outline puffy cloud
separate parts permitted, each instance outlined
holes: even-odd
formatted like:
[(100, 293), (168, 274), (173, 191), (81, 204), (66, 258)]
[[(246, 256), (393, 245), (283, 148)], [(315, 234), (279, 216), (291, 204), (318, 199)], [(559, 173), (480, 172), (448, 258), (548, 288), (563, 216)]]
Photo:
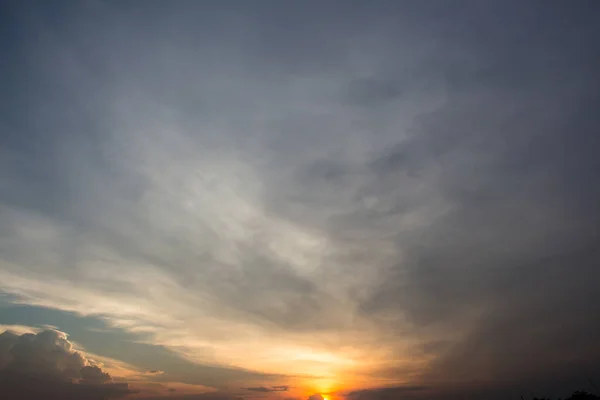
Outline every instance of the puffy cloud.
[(81, 382), (90, 383), (105, 383), (110, 381), (111, 379), (109, 374), (102, 371), (100, 367), (94, 366), (85, 366), (80, 370), (81, 376)]
[(82, 378), (81, 372), (87, 363), (86, 359), (78, 352), (74, 350), (72, 344), (67, 340), (66, 335), (57, 331), (47, 330), (36, 334), (28, 333), (19, 336), (10, 332), (5, 332), (0, 335), (0, 341), (2, 349), (0, 364), (6, 370), (71, 379), (78, 379)]
[(132, 392), (126, 383), (113, 383), (109, 374), (105, 372), (99, 367), (91, 364), (83, 354), (75, 350), (64, 333), (53, 330), (46, 330), (38, 333), (25, 333), (20, 335), (7, 331), (0, 334), (0, 393), (4, 394), (9, 398), (17, 398), (25, 400), (41, 398), (82, 399), (105, 399), (123, 396)]

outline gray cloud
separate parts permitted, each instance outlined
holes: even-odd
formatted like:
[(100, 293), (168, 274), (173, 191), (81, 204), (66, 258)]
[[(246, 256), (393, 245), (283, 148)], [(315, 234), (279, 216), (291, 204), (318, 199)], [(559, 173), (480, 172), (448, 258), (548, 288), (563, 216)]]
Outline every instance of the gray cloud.
[(5, 369), (29, 373), (36, 373), (69, 379), (76, 379), (91, 376), (103, 372), (99, 370), (86, 368), (86, 359), (78, 352), (73, 349), (71, 343), (67, 341), (64, 335), (56, 331), (48, 330), (35, 334), (28, 334), (18, 335), (5, 330), (0, 336), (2, 351), (0, 361), (0, 365)]
[(351, 392), (347, 395), (347, 398), (360, 400), (371, 399), (383, 400), (388, 399), (398, 399), (396, 398), (410, 399), (419, 398), (424, 392), (427, 393), (430, 388), (425, 386), (406, 386), (404, 387), (398, 387), (367, 390), (362, 390)]
[[(325, 168), (317, 164), (299, 191), (314, 193), (323, 181), (333, 187), (348, 188), (347, 177), (358, 176), (365, 182), (357, 192), (373, 199), (366, 211), (362, 203), (349, 204), (348, 212), (314, 222), (344, 242), (352, 243), (352, 236), (368, 240), (385, 231), (387, 221), (397, 221), (388, 234), (396, 247), (400, 261), (386, 270), (382, 283), (371, 288), (360, 304), (363, 315), (389, 323), (391, 315), (398, 319), (389, 329), (401, 329), (408, 317), (414, 330), (431, 337), (432, 343), (442, 343), (446, 334), (447, 349), (438, 347), (435, 360), (423, 379), (434, 381), (497, 381), (508, 387), (532, 386), (566, 390), (585, 383), (581, 377), (597, 375), (598, 348), (589, 333), (597, 330), (597, 308), (594, 301), (597, 262), (598, 185), (593, 182), (600, 168), (596, 155), (598, 120), (596, 114), (598, 79), (590, 70), (590, 45), (597, 37), (597, 30), (588, 30), (590, 20), (570, 9), (565, 26), (579, 26), (566, 33), (553, 25), (562, 9), (548, 7), (534, 26), (526, 23), (505, 37), (503, 28), (490, 22), (473, 29), (468, 39), (459, 34), (461, 50), (473, 62), (462, 77), (448, 80), (446, 103), (433, 112), (420, 115), (406, 140), (366, 162), (364, 169), (331, 163)], [(439, 201), (448, 207), (440, 218), (403, 231), (402, 218), (421, 206)], [(507, 21), (528, 20), (532, 9), (509, 6), (499, 15)], [(545, 65), (551, 56), (561, 54), (561, 60), (551, 68)], [(313, 222), (308, 215), (297, 216), (286, 210), (295, 221)], [(348, 197), (339, 189), (340, 208)], [(331, 200), (319, 193), (323, 208)], [(532, 43), (541, 46), (529, 53)], [(481, 17), (489, 22), (487, 10)]]
[[(400, 379), (408, 372), (420, 389), (476, 381), (499, 392), (515, 390), (528, 382), (537, 387), (561, 391), (596, 373), (600, 351), (592, 333), (597, 331), (598, 234), (600, 189), (598, 147), (599, 65), (594, 52), (599, 35), (595, 4), (583, 1), (575, 6), (552, 2), (521, 3), (462, 1), (452, 5), (434, 1), (422, 5), (390, 2), (345, 6), (305, 4), (286, 8), (264, 3), (250, 7), (240, 4), (232, 10), (215, 6), (154, 4), (143, 10), (105, 2), (62, 10), (55, 19), (45, 6), (10, 11), (23, 28), (2, 46), (10, 56), (1, 128), (0, 179), (0, 272), (29, 279), (19, 286), (6, 279), (4, 291), (64, 308), (84, 310), (154, 328), (157, 343), (210, 342), (226, 349), (228, 340), (239, 344), (250, 330), (268, 351), (273, 337), (334, 352), (344, 345), (364, 348), (364, 355), (388, 345), (390, 360), (427, 358), (427, 366), (386, 366), (364, 373)], [(52, 278), (82, 289), (74, 299), (38, 284)], [(131, 307), (101, 307), (114, 297)], [(377, 396), (395, 396), (399, 389), (378, 392)], [(227, 354), (242, 363), (252, 358)], [(431, 395), (428, 390), (403, 395)]]
[(109, 374), (104, 372), (97, 366), (84, 366), (80, 371), (81, 377), (81, 381), (85, 383), (106, 383), (111, 379)]
[(47, 330), (36, 334), (28, 333), (19, 335), (6, 331), (0, 334), (0, 392), (8, 398), (17, 398), (26, 400), (47, 397), (66, 399), (105, 399), (123, 397), (133, 392), (126, 383), (113, 383), (109, 374), (96, 365), (91, 365), (82, 354), (74, 350), (72, 344), (67, 340), (65, 335), (57, 331)]
[(389, 81), (379, 81), (371, 79), (364, 79), (351, 82), (347, 87), (347, 92), (345, 95), (347, 98), (349, 103), (355, 105), (364, 105), (376, 108), (387, 102), (391, 102), (402, 94), (402, 89), (399, 82)]
[(203, 394), (181, 395), (176, 395), (172, 392), (169, 396), (165, 397), (156, 397), (154, 396), (147, 399), (164, 400), (174, 399), (185, 400), (243, 400), (243, 397), (222, 393), (207, 393)]
[[(599, 170), (598, 158), (588, 150), (597, 147), (598, 118), (589, 105), (599, 103), (595, 91), (600, 81), (586, 73), (590, 61), (589, 46), (567, 48), (577, 42), (590, 43), (594, 35), (585, 29), (559, 33), (550, 25), (551, 15), (544, 14), (536, 29), (515, 30), (514, 36), (501, 37), (493, 25), (483, 29), (486, 33), (497, 35), (493, 48), (506, 49), (488, 59), (482, 48), (489, 44), (482, 38), (474, 38), (471, 51), (482, 60), (480, 72), (467, 81), (453, 82), (448, 93), (447, 105), (421, 119), (412, 138), (372, 164), (373, 172), (384, 179), (389, 176), (402, 183), (407, 173), (425, 176), (430, 168), (439, 167), (441, 174), (435, 183), (439, 193), (450, 205), (450, 211), (432, 224), (397, 240), (405, 251), (402, 262), (390, 269), (385, 283), (374, 288), (362, 307), (367, 315), (396, 311), (408, 317), (420, 331), (464, 332), (447, 351), (440, 351), (425, 379), (456, 381), (489, 381), (515, 387), (529, 383), (557, 390), (584, 384), (584, 377), (597, 375), (598, 348), (589, 333), (598, 329), (594, 282), (599, 278), (595, 266), (599, 263), (598, 238), (594, 228), (598, 223), (598, 185), (591, 182)], [(539, 40), (545, 49), (528, 54), (521, 53), (521, 47)], [(562, 54), (561, 62), (551, 69), (541, 66), (551, 54)], [(570, 14), (567, 24), (579, 25), (583, 20)], [(517, 80), (516, 74), (531, 74), (531, 79)], [(403, 210), (403, 204), (395, 203), (391, 210)], [(391, 219), (393, 211), (383, 215)]]
[(273, 392), (286, 392), (289, 390), (289, 386), (278, 386), (264, 387), (266, 386), (254, 387), (246, 388), (246, 390), (257, 392), (262, 392), (266, 393)]

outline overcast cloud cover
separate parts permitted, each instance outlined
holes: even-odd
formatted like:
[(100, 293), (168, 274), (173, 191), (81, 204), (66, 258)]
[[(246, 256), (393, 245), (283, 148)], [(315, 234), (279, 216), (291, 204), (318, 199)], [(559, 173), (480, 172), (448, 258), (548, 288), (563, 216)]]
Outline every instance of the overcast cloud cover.
[[(223, 371), (184, 379), (185, 370), (172, 370), (167, 379), (210, 391), (198, 398), (297, 396), (333, 392), (351, 399), (513, 398), (523, 393), (562, 395), (600, 377), (600, 241), (600, 77), (600, 3), (593, 1), (198, 1), (5, 1), (0, 16), (0, 290), (12, 303), (45, 307), (97, 318), (190, 361)], [(32, 336), (1, 335), (3, 341), (41, 340), (49, 334), (59, 343), (67, 338), (52, 330)], [(83, 380), (104, 376), (88, 368)]]

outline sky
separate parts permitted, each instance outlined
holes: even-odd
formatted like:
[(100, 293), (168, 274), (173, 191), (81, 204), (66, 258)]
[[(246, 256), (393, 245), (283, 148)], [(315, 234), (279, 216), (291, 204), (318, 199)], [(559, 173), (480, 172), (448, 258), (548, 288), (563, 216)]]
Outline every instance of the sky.
[(600, 179), (600, 3), (593, 1), (391, 1), (241, 1), (141, 0), (34, 1), (5, 0), (0, 7), (0, 397), (28, 400), (48, 396), (65, 399), (294, 400), (407, 400), (498, 399), (557, 395), (600, 387)]

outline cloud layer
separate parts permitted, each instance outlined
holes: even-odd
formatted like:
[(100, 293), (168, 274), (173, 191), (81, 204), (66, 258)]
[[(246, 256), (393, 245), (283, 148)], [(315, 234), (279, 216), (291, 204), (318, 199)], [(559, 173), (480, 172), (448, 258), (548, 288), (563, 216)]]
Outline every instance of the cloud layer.
[[(97, 2), (52, 8), (45, 4), (7, 9), (2, 44), (6, 81), (0, 125), (0, 287), (17, 302), (95, 316), (197, 364), (238, 369), (234, 375), (217, 368), (194, 383), (227, 389), (243, 387), (266, 393), (280, 385), (304, 386), (309, 393), (397, 386), (362, 396), (431, 395), (436, 389), (512, 391), (527, 385), (560, 392), (597, 373), (600, 358), (597, 291), (600, 187), (598, 179), (600, 65), (594, 52), (600, 31), (593, 17), (599, 8), (594, 2), (581, 1), (575, 6), (554, 2), (431, 2), (408, 4), (381, 1), (345, 6), (307, 2), (287, 7), (261, 2), (255, 5), (150, 4), (143, 9), (126, 3)], [(107, 377), (65, 348), (53, 358), (31, 358), (27, 351), (45, 355), (46, 332), (19, 340), (27, 343), (10, 371), (38, 369), (86, 384), (100, 383)], [(60, 349), (63, 339), (54, 337), (49, 343)]]

